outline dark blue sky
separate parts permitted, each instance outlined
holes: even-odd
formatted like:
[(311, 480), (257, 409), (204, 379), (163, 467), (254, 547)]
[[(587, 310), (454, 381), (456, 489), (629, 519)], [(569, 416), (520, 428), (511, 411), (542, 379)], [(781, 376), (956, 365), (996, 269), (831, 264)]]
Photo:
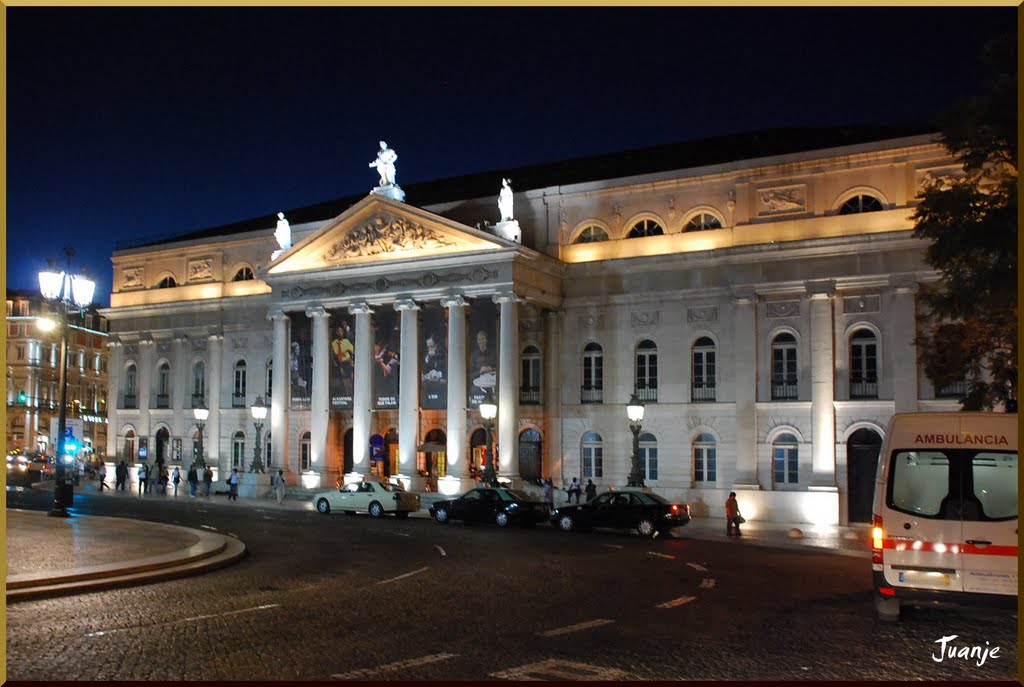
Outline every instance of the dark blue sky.
[(36, 289), (35, 273), (70, 242), (78, 252), (74, 262), (98, 279), (101, 304), (109, 301), (111, 255), (118, 242), (164, 237), (368, 191), (378, 179), (368, 166), (382, 137), (399, 153), (397, 181), (402, 184), (777, 126), (892, 123), (930, 120), (953, 101), (978, 91), (979, 57), (985, 41), (1001, 32), (1016, 31), (1016, 8), (677, 8), (658, 9), (454, 8), (143, 8), (125, 9), (7, 8), (8, 129), (7, 286)]

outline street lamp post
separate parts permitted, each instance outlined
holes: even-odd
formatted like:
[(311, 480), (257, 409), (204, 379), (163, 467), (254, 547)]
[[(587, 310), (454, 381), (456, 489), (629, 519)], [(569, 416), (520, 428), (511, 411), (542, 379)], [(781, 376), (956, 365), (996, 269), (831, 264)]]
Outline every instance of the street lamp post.
[(493, 421), (497, 413), (497, 407), (492, 398), (490, 391), (488, 390), (486, 398), (479, 406), (480, 413), (484, 421), (485, 433), (485, 459), (486, 463), (484, 467), (483, 480), (486, 484), (493, 486), (497, 486), (497, 470), (495, 466), (495, 458), (491, 444), (491, 434), (493, 426)]
[(197, 423), (198, 443), (198, 455), (195, 461), (196, 470), (205, 469), (203, 434), (205, 423), (209, 415), (209, 410), (201, 405), (193, 407), (193, 415)]
[(627, 413), (633, 437), (631, 469), (627, 483), (631, 487), (644, 487), (644, 474), (640, 462), (639, 436), (642, 426), (642, 421), (644, 414), (644, 405), (637, 397), (634, 392), (627, 405)]
[(42, 329), (61, 328), (59, 371), (60, 403), (58, 425), (55, 488), (53, 506), (49, 515), (63, 517), (70, 515), (67, 509), (73, 504), (73, 478), (67, 475), (66, 437), (67, 419), (67, 371), (69, 314), (74, 310), (80, 315), (92, 302), (95, 287), (95, 283), (84, 276), (71, 274), (71, 258), (75, 255), (72, 246), (67, 246), (64, 251), (67, 258), (67, 271), (56, 271), (52, 266), (38, 273), (41, 296), (54, 307), (59, 322), (39, 323)]
[(254, 457), (249, 469), (249, 473), (264, 473), (264, 467), (261, 458), (261, 444), (262, 440), (261, 435), (264, 420), (267, 414), (268, 408), (264, 402), (262, 396), (258, 396), (250, 410), (254, 421), (254, 427), (256, 431), (256, 440), (254, 448)]

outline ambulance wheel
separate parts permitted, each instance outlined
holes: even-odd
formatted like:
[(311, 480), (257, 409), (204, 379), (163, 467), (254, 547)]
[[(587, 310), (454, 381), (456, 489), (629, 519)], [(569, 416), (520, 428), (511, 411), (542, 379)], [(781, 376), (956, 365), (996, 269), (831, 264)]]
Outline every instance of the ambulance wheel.
[(875, 596), (875, 608), (878, 619), (884, 622), (895, 622), (899, 621), (900, 615), (900, 603), (898, 599), (887, 597)]

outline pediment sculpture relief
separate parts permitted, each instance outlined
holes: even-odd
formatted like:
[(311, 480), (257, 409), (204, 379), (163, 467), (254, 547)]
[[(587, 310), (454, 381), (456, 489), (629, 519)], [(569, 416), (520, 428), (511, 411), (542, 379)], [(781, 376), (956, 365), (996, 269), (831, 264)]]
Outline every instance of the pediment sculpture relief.
[(430, 250), (456, 245), (453, 241), (433, 230), (400, 218), (389, 223), (379, 217), (372, 222), (353, 230), (328, 248), (322, 256), (326, 261), (335, 261), (346, 258), (362, 257), (418, 250)]

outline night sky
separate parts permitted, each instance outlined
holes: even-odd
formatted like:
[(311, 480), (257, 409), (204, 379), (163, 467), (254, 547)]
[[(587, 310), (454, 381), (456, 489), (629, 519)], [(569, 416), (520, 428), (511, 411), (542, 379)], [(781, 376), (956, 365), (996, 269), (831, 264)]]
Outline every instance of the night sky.
[(679, 8), (656, 9), (454, 8), (142, 8), (124, 9), (8, 8), (7, 287), (37, 289), (35, 273), (71, 243), (78, 253), (73, 264), (98, 279), (98, 303), (108, 304), (111, 278), (110, 256), (117, 247), (367, 192), (378, 182), (369, 165), (382, 138), (398, 152), (397, 182), (403, 184), (778, 126), (885, 124), (931, 121), (952, 102), (979, 91), (980, 51), (989, 37), (1016, 30), (1016, 8)]

